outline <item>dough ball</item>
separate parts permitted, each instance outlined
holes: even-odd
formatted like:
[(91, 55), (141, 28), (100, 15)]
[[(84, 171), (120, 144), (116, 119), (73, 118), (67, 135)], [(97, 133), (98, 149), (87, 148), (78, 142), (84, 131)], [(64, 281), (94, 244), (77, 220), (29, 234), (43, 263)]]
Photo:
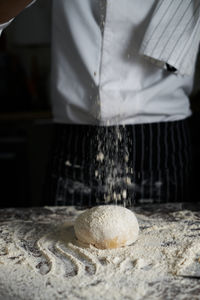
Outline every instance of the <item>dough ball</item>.
[(74, 228), (76, 236), (79, 241), (87, 244), (91, 244), (100, 249), (105, 249), (122, 247), (131, 244), (136, 241), (139, 231), (139, 227), (137, 219), (134, 213), (130, 210), (126, 208), (120, 206), (114, 205), (104, 205), (91, 208), (79, 215), (75, 221)]

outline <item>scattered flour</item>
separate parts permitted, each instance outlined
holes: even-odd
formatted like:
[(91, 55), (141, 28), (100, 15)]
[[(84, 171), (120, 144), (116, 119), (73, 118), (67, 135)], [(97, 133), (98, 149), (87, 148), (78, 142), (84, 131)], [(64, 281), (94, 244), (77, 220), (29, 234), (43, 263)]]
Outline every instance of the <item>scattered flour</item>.
[(199, 299), (199, 280), (180, 277), (184, 275), (200, 276), (200, 212), (187, 210), (167, 211), (165, 206), (151, 211), (140, 208), (134, 208), (140, 227), (140, 236), (134, 244), (122, 248), (101, 250), (94, 247), (82, 244), (76, 239), (73, 226), (75, 218), (83, 212), (72, 207), (49, 207), (37, 209), (17, 210), (8, 209), (0, 211), (0, 300), (16, 300), (39, 299), (44, 300), (63, 299), (111, 300), (134, 299)]

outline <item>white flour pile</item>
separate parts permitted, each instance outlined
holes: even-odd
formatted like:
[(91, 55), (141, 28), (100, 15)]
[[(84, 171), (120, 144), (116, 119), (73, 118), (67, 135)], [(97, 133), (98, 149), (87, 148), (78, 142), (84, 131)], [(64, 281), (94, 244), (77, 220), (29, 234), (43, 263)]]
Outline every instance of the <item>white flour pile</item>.
[(168, 211), (164, 205), (162, 210), (149, 211), (141, 208), (135, 208), (140, 227), (140, 234), (138, 239), (133, 245), (111, 250), (98, 250), (92, 246), (85, 248), (76, 240), (72, 226), (76, 217), (81, 212), (72, 207), (68, 208), (50, 207), (32, 210), (0, 210), (0, 299), (4, 300), (61, 299), (85, 299), (90, 300), (105, 299), (128, 299), (190, 299), (200, 299), (199, 279), (187, 279), (178, 275), (185, 275), (200, 276), (200, 212), (187, 210)]

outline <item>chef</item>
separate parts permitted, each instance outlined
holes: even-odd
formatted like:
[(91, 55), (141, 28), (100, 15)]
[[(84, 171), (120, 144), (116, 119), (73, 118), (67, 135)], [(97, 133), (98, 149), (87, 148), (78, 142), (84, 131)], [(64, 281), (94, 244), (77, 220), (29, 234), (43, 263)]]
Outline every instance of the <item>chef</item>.
[[(48, 192), (48, 204), (64, 205), (77, 203), (83, 205), (126, 199), (131, 203), (149, 201), (162, 202), (187, 200), (189, 189), (189, 179), (191, 175), (191, 147), (187, 121), (191, 115), (189, 96), (192, 90), (196, 60), (200, 38), (200, 0), (187, 1), (177, 0), (150, 0), (146, 1), (132, 0), (54, 0), (52, 4), (52, 71), (51, 92), (52, 108), (56, 129), (55, 139), (53, 145), (53, 156), (49, 173)], [(25, 0), (0, 0), (0, 30), (4, 29), (20, 11), (35, 1)], [(111, 158), (122, 152), (122, 161)], [(121, 175), (123, 185), (115, 185)]]

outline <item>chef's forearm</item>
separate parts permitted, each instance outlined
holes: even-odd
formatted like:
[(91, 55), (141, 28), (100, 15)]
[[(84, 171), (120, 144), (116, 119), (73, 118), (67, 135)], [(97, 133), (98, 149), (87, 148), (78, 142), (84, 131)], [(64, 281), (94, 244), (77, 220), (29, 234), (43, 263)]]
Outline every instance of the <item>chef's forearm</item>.
[(34, 0), (0, 0), (0, 24), (6, 23), (7, 22), (11, 19), (15, 17), (17, 15), (29, 4)]

